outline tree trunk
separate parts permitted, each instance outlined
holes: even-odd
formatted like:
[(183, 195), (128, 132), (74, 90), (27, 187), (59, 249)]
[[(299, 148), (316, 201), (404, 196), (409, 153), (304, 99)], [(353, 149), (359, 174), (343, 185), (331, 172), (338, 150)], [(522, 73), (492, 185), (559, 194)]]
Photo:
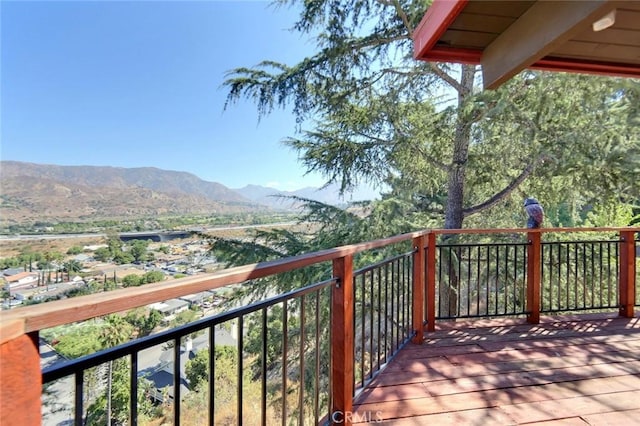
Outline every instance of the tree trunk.
[(471, 137), (471, 125), (468, 118), (462, 111), (465, 104), (473, 93), (473, 86), (475, 74), (475, 66), (471, 65), (463, 65), (461, 71), (461, 77), (460, 82), (461, 88), (458, 92), (458, 116), (454, 138), (454, 146), (451, 163), (448, 174), (447, 203), (445, 209), (445, 229), (457, 229), (461, 228), (463, 223), (464, 189), (469, 145)]
[[(475, 75), (475, 65), (462, 65), (461, 69), (460, 86), (458, 93), (458, 115), (453, 143), (454, 147), (448, 176), (447, 201), (445, 209), (445, 221), (444, 228), (449, 229), (457, 229), (462, 228), (463, 220), (464, 192), (468, 152), (472, 127), (468, 116), (463, 111), (464, 106), (472, 95)], [(440, 308), (455, 318), (458, 314), (458, 303), (459, 277), (452, 262), (447, 262), (448, 283), (440, 283)], [(443, 240), (449, 239), (446, 235)]]

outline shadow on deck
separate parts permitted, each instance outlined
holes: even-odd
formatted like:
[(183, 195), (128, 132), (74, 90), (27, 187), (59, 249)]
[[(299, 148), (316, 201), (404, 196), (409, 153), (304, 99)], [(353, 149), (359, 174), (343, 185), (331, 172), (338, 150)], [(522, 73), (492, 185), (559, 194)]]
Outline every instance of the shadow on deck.
[(464, 321), (437, 323), (435, 332), (425, 334), (425, 343), (421, 345), (408, 344), (355, 401), (353, 416), (354, 424), (371, 422), (396, 425), (454, 424), (465, 425), (559, 424), (566, 425), (640, 424), (640, 318), (622, 318), (609, 313), (542, 318), (540, 325), (528, 324), (519, 319)]

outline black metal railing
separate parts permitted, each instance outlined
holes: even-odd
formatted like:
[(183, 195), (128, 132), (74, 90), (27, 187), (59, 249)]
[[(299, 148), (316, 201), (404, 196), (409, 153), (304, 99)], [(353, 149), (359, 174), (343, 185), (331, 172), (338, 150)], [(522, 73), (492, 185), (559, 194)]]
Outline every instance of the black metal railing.
[(540, 312), (547, 313), (610, 310), (619, 308), (618, 283), (619, 259), (619, 240), (596, 240), (594, 241), (568, 241), (546, 242), (541, 243), (542, 263), (541, 290), (541, 305)]
[[(486, 243), (486, 237), (472, 231), (462, 238), (445, 238), (437, 245), (435, 232), (408, 234), (359, 246), (342, 248), (233, 269), (212, 278), (209, 284), (229, 284), (252, 285), (250, 280), (298, 270), (302, 267), (333, 261), (333, 278), (89, 355), (42, 369), (45, 396), (54, 385), (58, 396), (71, 392), (71, 416), (75, 424), (144, 424), (148, 418), (149, 401), (155, 401), (153, 418), (172, 424), (319, 424), (350, 408), (353, 397), (359, 394), (411, 339), (421, 343), (424, 330), (434, 330), (435, 319), (518, 316), (526, 315), (529, 322), (539, 321), (535, 314), (598, 310), (618, 310), (621, 316), (633, 311), (628, 304), (638, 303), (636, 258), (625, 238), (584, 241), (557, 241), (550, 231), (544, 243), (534, 232), (525, 240), (517, 233), (505, 235), (496, 242)], [(59, 317), (49, 323), (61, 325), (70, 322), (62, 309)], [(156, 372), (165, 371), (166, 386), (160, 386)], [(161, 289), (166, 294), (177, 294), (172, 285)], [(141, 297), (132, 307), (149, 303)], [(353, 263), (367, 266), (353, 271)], [(186, 284), (204, 288), (195, 280)], [(118, 311), (105, 309), (103, 315)], [(97, 308), (93, 301), (85, 306)], [(409, 240), (413, 248), (407, 252)]]
[[(87, 401), (88, 376), (98, 369), (111, 369), (114, 362), (126, 364), (128, 380), (126, 385), (129, 403), (124, 424), (139, 424), (139, 405), (144, 398), (154, 398), (172, 413), (170, 421), (177, 426), (183, 421), (183, 395), (185, 391), (207, 392), (207, 409), (203, 412), (189, 410), (190, 415), (200, 415), (200, 419), (188, 419), (191, 424), (261, 424), (284, 423), (293, 417), (300, 424), (312, 424), (327, 416), (330, 405), (329, 368), (330, 314), (331, 286), (336, 280), (327, 280), (256, 303), (136, 340), (83, 357), (43, 369), (43, 383), (46, 388), (54, 382), (69, 376), (74, 377), (72, 389), (66, 389), (74, 395), (74, 425), (105, 423), (88, 417), (87, 405), (96, 401)], [(163, 345), (166, 353), (172, 353), (172, 382), (165, 391), (156, 394), (144, 373), (138, 370), (139, 357), (142, 352), (154, 348), (157, 352)], [(208, 352), (207, 386), (201, 389), (189, 389), (185, 374), (185, 363), (192, 354), (185, 347), (199, 333), (205, 333), (206, 345), (199, 350)], [(235, 365), (235, 379), (220, 376), (219, 341), (220, 329), (231, 328), (236, 329), (231, 363)]]
[(441, 244), (437, 246), (436, 277), (436, 319), (513, 316), (526, 314), (526, 268), (527, 264), (526, 243), (471, 243), (467, 244)]
[(412, 274), (413, 268), (412, 259), (413, 251), (400, 254), (358, 270), (354, 272), (354, 334), (355, 338), (354, 357), (354, 395), (361, 391), (408, 341), (413, 336), (412, 325)]

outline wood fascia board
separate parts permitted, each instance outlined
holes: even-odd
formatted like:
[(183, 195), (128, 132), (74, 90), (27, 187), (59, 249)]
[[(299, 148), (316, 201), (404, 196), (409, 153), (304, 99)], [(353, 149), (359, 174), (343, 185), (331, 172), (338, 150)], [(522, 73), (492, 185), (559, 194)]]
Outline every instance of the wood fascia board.
[[(527, 68), (534, 70), (605, 75), (636, 78), (640, 78), (640, 65), (598, 62), (554, 57), (546, 57), (537, 61)], [(416, 59), (432, 62), (439, 62), (472, 64), (481, 64), (482, 51), (478, 50), (441, 47), (436, 46), (428, 51), (426, 55)]]
[(422, 56), (415, 59), (417, 59), (432, 62), (449, 62), (471, 64), (480, 64), (482, 54), (481, 50), (454, 48), (435, 46)]
[(556, 47), (587, 28), (596, 20), (616, 7), (612, 0), (590, 0), (588, 1), (538, 1), (484, 50), (481, 61), (482, 66), (484, 87), (490, 89), (496, 88), (507, 80), (552, 52)]
[(421, 21), (413, 34), (414, 46), (414, 58), (420, 58), (434, 46), (438, 40), (465, 7), (469, 0), (433, 0), (432, 4), (427, 10)]
[(599, 62), (587, 61), (548, 57), (539, 60), (529, 68), (547, 71), (556, 71), (578, 73), (626, 77), (635, 78), (640, 78), (640, 65)]

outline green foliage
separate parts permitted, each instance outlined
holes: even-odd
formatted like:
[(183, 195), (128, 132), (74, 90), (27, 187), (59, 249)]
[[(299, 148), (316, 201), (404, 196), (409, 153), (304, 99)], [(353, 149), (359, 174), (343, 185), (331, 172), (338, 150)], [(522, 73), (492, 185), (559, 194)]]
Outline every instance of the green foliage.
[(102, 220), (78, 222), (32, 223), (12, 224), (0, 229), (0, 233), (7, 234), (36, 234), (42, 231), (42, 227), (53, 228), (51, 233), (60, 234), (72, 234), (102, 232), (106, 229), (114, 233), (135, 231), (149, 231), (161, 229), (170, 230), (175, 230), (192, 225), (203, 226), (213, 226), (243, 224), (266, 224), (287, 221), (295, 217), (295, 213), (254, 213), (237, 212), (239, 213), (210, 216), (206, 215), (155, 217), (146, 217), (123, 221), (119, 220)]
[(122, 281), (124, 287), (140, 286), (144, 284), (163, 281), (165, 277), (164, 273), (160, 271), (150, 271), (141, 276), (134, 274), (130, 274), (124, 277)]
[[(364, 181), (387, 187), (385, 198), (398, 200), (414, 223), (458, 228), (464, 224), (474, 227), (523, 226), (522, 199), (533, 194), (557, 216), (548, 217), (550, 224), (567, 223), (579, 224), (583, 210), (597, 201), (610, 198), (626, 205), (639, 198), (640, 156), (638, 105), (640, 85), (636, 80), (568, 74), (525, 71), (497, 90), (481, 91), (476, 67), (419, 62), (412, 58), (412, 33), (427, 7), (424, 1), (360, 2), (318, 0), (305, 2), (283, 1), (277, 3), (298, 4), (301, 14), (293, 29), (315, 37), (317, 50), (293, 66), (266, 60), (252, 68), (237, 68), (227, 74), (228, 106), (242, 98), (254, 100), (260, 114), (268, 114), (276, 108), (292, 108), (301, 124), (298, 134), (285, 141), (298, 152), (308, 171), (320, 172), (330, 182), (337, 182), (344, 191)], [(313, 116), (312, 129), (302, 129), (306, 118)]]
[(181, 312), (179, 312), (171, 322), (171, 327), (175, 327), (192, 322), (197, 318), (197, 314), (194, 310), (188, 309)]
[(144, 308), (138, 308), (128, 312), (125, 317), (125, 320), (135, 328), (138, 337), (142, 337), (151, 333), (155, 327), (157, 327), (161, 323), (163, 316), (159, 311), (152, 309), (147, 312)]
[(83, 266), (82, 263), (76, 260), (71, 260), (69, 261), (64, 263), (63, 266), (63, 270), (68, 273), (77, 273), (81, 271)]
[(123, 277), (122, 281), (123, 287), (132, 287), (139, 286), (143, 284), (143, 278), (137, 275), (133, 274), (130, 274)]
[(134, 258), (130, 253), (121, 251), (114, 254), (112, 259), (115, 263), (120, 264), (128, 264), (134, 262)]
[(135, 261), (143, 262), (147, 260), (148, 256), (147, 251), (149, 243), (147, 240), (131, 240), (128, 245), (128, 251), (131, 255)]
[(110, 261), (112, 259), (112, 255), (110, 250), (106, 247), (102, 247), (95, 250), (93, 255), (94, 257), (97, 261), (106, 262)]
[(67, 331), (63, 329), (49, 331), (50, 335), (49, 339), (52, 340), (54, 338), (58, 341), (54, 349), (63, 356), (69, 359), (72, 359), (92, 353), (96, 352), (102, 348), (100, 340), (101, 328), (97, 323), (91, 322), (72, 328)]
[(195, 389), (199, 387), (201, 383), (208, 381), (208, 378), (209, 350), (200, 350), (193, 359), (186, 362), (185, 373), (191, 389)]
[(164, 273), (160, 271), (150, 271), (146, 273), (145, 273), (143, 277), (144, 283), (151, 283), (163, 281), (165, 277)]
[(83, 250), (82, 247), (78, 246), (72, 246), (67, 250), (67, 254), (70, 255), (76, 255), (82, 253)]
[[(129, 423), (129, 402), (130, 398), (129, 377), (129, 366), (127, 362), (116, 362), (112, 373), (111, 418), (112, 424), (124, 425)], [(158, 410), (147, 395), (153, 390), (153, 382), (142, 378), (138, 380), (138, 393), (137, 397), (138, 417), (139, 424), (144, 424), (158, 417)], [(107, 419), (107, 393), (102, 393), (96, 399), (87, 409), (87, 418), (86, 423), (89, 425), (101, 425), (108, 424)]]
[(607, 203), (598, 203), (592, 206), (592, 210), (587, 213), (584, 225), (588, 227), (622, 227), (631, 224), (633, 217), (633, 208), (629, 205), (612, 202)]

